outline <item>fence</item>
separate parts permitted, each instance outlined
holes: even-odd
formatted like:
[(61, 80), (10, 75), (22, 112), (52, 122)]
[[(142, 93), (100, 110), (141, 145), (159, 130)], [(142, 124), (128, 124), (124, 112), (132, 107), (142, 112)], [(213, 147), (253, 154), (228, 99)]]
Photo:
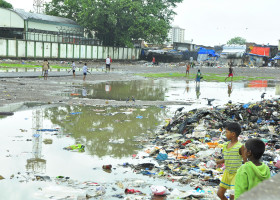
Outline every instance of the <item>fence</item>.
[(95, 59), (105, 59), (109, 55), (112, 59), (117, 60), (134, 60), (139, 59), (141, 49), (139, 48), (114, 47), (94, 45), (70, 44), (61, 43), (53, 42), (31, 41), (26, 40), (8, 39), (0, 38), (0, 58), (28, 59), (82, 59), (86, 60)]

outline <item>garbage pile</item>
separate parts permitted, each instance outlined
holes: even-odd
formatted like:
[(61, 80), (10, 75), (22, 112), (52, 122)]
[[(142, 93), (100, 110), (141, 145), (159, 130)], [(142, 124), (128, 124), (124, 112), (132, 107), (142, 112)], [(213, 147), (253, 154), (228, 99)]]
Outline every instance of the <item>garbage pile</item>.
[[(101, 180), (91, 181), (82, 181), (75, 180), (67, 176), (60, 176), (52, 177), (44, 175), (19, 173), (11, 176), (10, 179), (15, 179), (21, 182), (55, 182), (55, 184), (44, 185), (39, 188), (35, 195), (40, 199), (44, 198), (71, 199), (153, 199), (153, 196), (163, 196), (162, 199), (218, 199), (216, 194), (224, 168), (224, 165), (216, 165), (216, 159), (222, 159), (222, 144), (227, 140), (223, 131), (224, 124), (233, 121), (238, 122), (242, 128), (242, 132), (238, 139), (244, 144), (247, 139), (257, 137), (263, 140), (266, 145), (266, 150), (263, 156), (263, 162), (268, 165), (271, 171), (271, 177), (280, 172), (280, 117), (279, 113), (280, 107), (280, 99), (272, 99), (254, 103), (240, 104), (234, 104), (228, 103), (228, 105), (209, 108), (194, 109), (184, 113), (182, 108), (174, 114), (173, 119), (168, 119), (162, 129), (153, 136), (148, 138), (138, 136), (134, 141), (144, 142), (147, 144), (143, 150), (132, 156), (135, 159), (133, 164), (127, 162), (117, 166), (111, 163), (102, 163), (102, 169), (108, 173), (116, 173), (118, 168), (126, 168), (123, 173), (135, 173), (143, 177), (143, 180), (125, 179), (105, 183)], [(77, 152), (84, 152), (84, 144), (76, 144), (64, 148), (65, 150)], [(114, 141), (110, 139), (110, 142), (119, 145), (123, 144), (123, 139)], [(4, 181), (9, 178), (0, 176), (0, 180)], [(161, 180), (159, 186), (157, 180)]]
[(266, 150), (263, 156), (263, 162), (268, 165), (271, 171), (271, 177), (280, 172), (280, 117), (279, 113), (280, 109), (280, 99), (273, 99), (271, 100), (264, 100), (256, 103), (240, 104), (228, 104), (222, 107), (195, 109), (185, 113), (180, 112), (175, 114), (171, 120), (167, 120), (167, 124), (163, 128), (154, 138), (150, 138), (151, 142), (149, 148), (145, 149), (145, 154), (142, 158), (148, 157), (153, 158), (158, 162), (158, 165), (147, 163), (142, 163), (138, 165), (125, 165), (132, 167), (136, 173), (155, 177), (159, 177), (183, 184), (189, 184), (194, 190), (186, 192), (179, 191), (176, 197), (183, 198), (191, 197), (198, 198), (217, 198), (216, 193), (224, 169), (224, 165), (217, 165), (215, 160), (222, 158), (221, 149), (222, 151), (222, 145), (226, 140), (225, 134), (223, 134), (223, 128), (225, 123), (232, 122), (238, 122), (242, 128), (242, 132), (238, 139), (244, 144), (249, 138), (260, 138), (266, 145)]

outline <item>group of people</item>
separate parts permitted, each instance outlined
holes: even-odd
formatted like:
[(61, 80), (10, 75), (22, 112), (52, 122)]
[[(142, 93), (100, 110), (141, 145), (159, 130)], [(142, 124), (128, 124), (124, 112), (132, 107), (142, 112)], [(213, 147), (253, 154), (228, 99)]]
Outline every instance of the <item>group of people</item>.
[[(225, 83), (230, 76), (231, 78), (231, 83), (233, 79), (233, 72), (234, 74), (233, 70), (232, 65), (229, 65), (229, 71), (228, 75), (225, 79)], [(198, 69), (195, 80), (197, 86), (197, 84), (199, 84), (201, 79), (203, 78), (201, 73), (200, 69)], [(190, 68), (191, 68), (191, 64), (189, 63), (187, 63), (186, 68), (186, 74), (187, 78), (189, 76)]]
[(230, 199), (238, 199), (240, 195), (250, 190), (261, 182), (265, 180), (270, 178), (270, 170), (267, 165), (260, 161), (263, 154), (265, 150), (265, 145), (263, 141), (259, 139), (250, 139), (246, 141), (245, 145), (238, 141), (238, 138), (241, 132), (241, 128), (239, 124), (235, 122), (232, 122), (225, 125), (225, 136), (229, 141), (223, 144), (223, 148), (222, 151), (223, 155), (223, 159), (216, 160), (216, 164), (225, 164), (225, 170), (221, 180), (217, 194), (221, 200), (227, 200), (225, 194), (227, 190), (230, 195)]
[[(48, 76), (48, 72), (50, 68), (49, 62), (45, 59), (42, 66), (42, 71), (44, 76), (44, 80), (47, 80)], [(87, 63), (84, 63), (84, 65), (82, 69), (83, 73), (83, 81), (85, 81), (87, 74), (91, 72), (88, 71), (88, 68)], [(110, 55), (108, 55), (105, 61), (106, 67), (106, 72), (109, 71), (110, 71), (110, 65), (112, 61), (112, 59), (108, 56)], [(76, 69), (77, 67), (74, 61), (72, 61), (71, 69), (68, 73), (71, 71), (72, 71), (73, 75), (74, 79), (76, 74)]]

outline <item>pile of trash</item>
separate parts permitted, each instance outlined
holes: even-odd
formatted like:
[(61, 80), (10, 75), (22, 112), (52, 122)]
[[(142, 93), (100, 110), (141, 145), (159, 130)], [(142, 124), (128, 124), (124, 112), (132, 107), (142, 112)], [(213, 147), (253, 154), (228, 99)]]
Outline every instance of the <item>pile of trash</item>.
[[(260, 138), (266, 145), (266, 150), (263, 156), (263, 162), (269, 166), (272, 176), (280, 172), (280, 143), (279, 139), (280, 135), (280, 99), (272, 99), (254, 103), (240, 104), (229, 104), (221, 106), (196, 109), (186, 112), (182, 112), (183, 108), (176, 112), (172, 119), (165, 120), (167, 123), (155, 135), (141, 138), (138, 135), (138, 140), (147, 144), (138, 154), (132, 154), (135, 159), (134, 165), (127, 162), (117, 166), (103, 163), (102, 169), (108, 173), (115, 172), (116, 168), (127, 168), (124, 173), (133, 173), (152, 178), (152, 181), (142, 180), (125, 179), (115, 182), (106, 183), (91, 181), (78, 181), (65, 176), (60, 176), (54, 177), (32, 174), (20, 174), (12, 175), (9, 179), (16, 179), (20, 182), (38, 181), (39, 182), (56, 182), (41, 188), (36, 192), (35, 196), (39, 198), (44, 197), (50, 198), (89, 199), (151, 199), (151, 196), (163, 196), (163, 199), (218, 199), (216, 194), (224, 169), (224, 165), (216, 165), (216, 159), (222, 159), (222, 145), (226, 140), (223, 128), (226, 123), (231, 122), (238, 122), (242, 128), (242, 132), (238, 139), (243, 143), (250, 138)], [(84, 152), (85, 148), (84, 144), (76, 144), (64, 148), (65, 150), (77, 152)], [(114, 140), (110, 138), (109, 142), (119, 145), (123, 144), (124, 139)], [(156, 180), (162, 180), (160, 185), (156, 185)], [(0, 176), (0, 179), (9, 178)]]
[(228, 103), (227, 105), (219, 107), (195, 109), (185, 113), (177, 112), (171, 120), (167, 120), (167, 123), (160, 132), (150, 139), (150, 145), (145, 151), (141, 158), (149, 157), (153, 158), (157, 161), (158, 165), (150, 163), (141, 163), (137, 165), (132, 165), (128, 164), (124, 167), (130, 166), (136, 172), (148, 176), (158, 177), (182, 184), (189, 184), (193, 189), (189, 194), (179, 192), (177, 197), (189, 196), (200, 198), (214, 198), (216, 194), (225, 165), (216, 165), (215, 159), (222, 159), (222, 144), (227, 140), (223, 130), (225, 123), (232, 122), (238, 122), (242, 128), (242, 132), (238, 140), (244, 143), (251, 138), (260, 138), (266, 145), (266, 150), (262, 158), (264, 163), (268, 165), (271, 171), (271, 177), (280, 172), (280, 117), (279, 113), (280, 109), (280, 99), (273, 99), (271, 100), (264, 100), (256, 103), (240, 104), (234, 104)]

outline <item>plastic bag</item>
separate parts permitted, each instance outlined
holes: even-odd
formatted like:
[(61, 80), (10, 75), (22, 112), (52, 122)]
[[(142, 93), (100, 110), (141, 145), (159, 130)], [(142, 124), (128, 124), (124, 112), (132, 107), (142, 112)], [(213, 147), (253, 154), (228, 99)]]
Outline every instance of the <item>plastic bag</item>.
[(157, 186), (154, 185), (150, 186), (150, 188), (153, 194), (156, 195), (166, 195), (164, 194), (168, 193), (168, 191), (166, 187), (162, 186)]
[(165, 153), (159, 153), (157, 157), (155, 158), (158, 160), (166, 160), (168, 157), (169, 156)]
[(216, 163), (215, 161), (211, 160), (207, 162), (206, 167), (209, 168), (215, 168), (217, 164)]

